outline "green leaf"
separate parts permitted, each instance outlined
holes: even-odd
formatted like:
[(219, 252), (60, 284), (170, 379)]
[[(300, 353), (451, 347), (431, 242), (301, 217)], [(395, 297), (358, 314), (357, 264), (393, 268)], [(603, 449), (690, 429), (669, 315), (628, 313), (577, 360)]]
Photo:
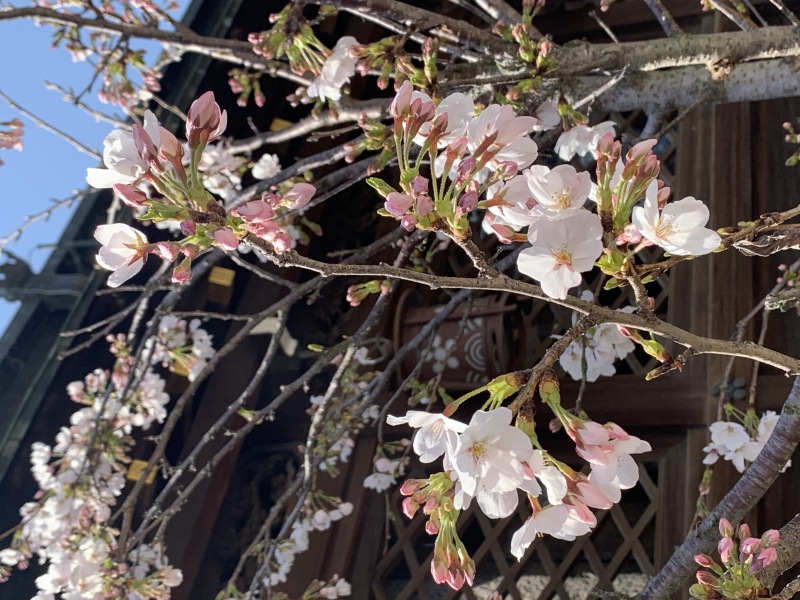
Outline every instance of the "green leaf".
[(371, 177), (366, 179), (367, 184), (377, 191), (382, 197), (386, 198), (389, 193), (396, 191), (394, 188), (381, 179), (375, 177)]

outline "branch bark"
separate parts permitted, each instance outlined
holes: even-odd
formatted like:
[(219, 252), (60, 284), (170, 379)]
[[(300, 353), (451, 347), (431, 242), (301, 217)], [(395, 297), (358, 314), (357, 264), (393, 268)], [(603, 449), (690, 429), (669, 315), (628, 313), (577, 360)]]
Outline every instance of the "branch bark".
[(437, 276), (383, 264), (373, 265), (347, 265), (326, 263), (303, 257), (293, 251), (280, 255), (274, 255), (270, 245), (254, 236), (248, 236), (245, 241), (263, 250), (275, 264), (285, 267), (294, 266), (317, 272), (324, 277), (337, 276), (365, 276), (391, 278), (421, 283), (433, 289), (480, 289), (507, 292), (544, 300), (570, 308), (582, 314), (592, 314), (601, 322), (622, 325), (664, 337), (691, 349), (694, 354), (714, 354), (740, 357), (758, 361), (773, 366), (790, 375), (800, 374), (800, 360), (782, 354), (751, 342), (736, 342), (708, 338), (694, 334), (656, 318), (648, 318), (642, 315), (618, 311), (569, 296), (563, 300), (553, 299), (546, 295), (539, 286), (514, 279), (503, 274), (485, 278), (466, 278)]

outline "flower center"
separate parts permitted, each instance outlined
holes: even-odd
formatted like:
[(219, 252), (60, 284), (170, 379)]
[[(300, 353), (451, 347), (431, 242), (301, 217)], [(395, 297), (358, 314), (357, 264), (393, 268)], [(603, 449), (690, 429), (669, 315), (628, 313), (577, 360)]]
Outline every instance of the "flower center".
[(565, 246), (560, 247), (562, 248), (556, 249), (551, 248), (551, 252), (556, 261), (557, 264), (571, 266), (571, 257)]
[(572, 195), (569, 189), (565, 189), (560, 192), (556, 193), (555, 192), (552, 196), (556, 208), (563, 209), (570, 208), (572, 205)]
[(655, 228), (655, 232), (656, 236), (662, 239), (668, 239), (669, 236), (678, 230), (672, 225), (672, 218), (668, 217), (660, 217), (657, 224)]
[(473, 457), (476, 461), (480, 461), (486, 453), (488, 449), (488, 444), (482, 440), (481, 442), (477, 442), (471, 447), (470, 451)]

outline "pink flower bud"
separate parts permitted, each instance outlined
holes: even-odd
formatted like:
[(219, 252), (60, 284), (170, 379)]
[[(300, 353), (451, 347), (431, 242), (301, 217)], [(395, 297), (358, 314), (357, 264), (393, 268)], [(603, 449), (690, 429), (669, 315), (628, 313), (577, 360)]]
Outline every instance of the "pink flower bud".
[(406, 215), (401, 218), (401, 225), (405, 230), (410, 232), (414, 231), (418, 222), (417, 218), (412, 215)]
[(186, 219), (180, 223), (180, 229), (183, 234), (188, 236), (192, 236), (196, 234), (196, 225), (194, 221), (190, 219)]
[(293, 238), (287, 233), (282, 230), (274, 235), (273, 239), (270, 240), (274, 251), (278, 254), (282, 254), (290, 250), (292, 247)]
[(418, 195), (427, 193), (429, 188), (429, 179), (426, 178), (420, 175), (417, 175), (412, 182), (411, 185), (412, 190), (415, 195)]
[(191, 263), (191, 259), (187, 257), (174, 268), (172, 274), (172, 282), (181, 285), (185, 284), (192, 279)]
[(424, 217), (430, 213), (433, 208), (433, 202), (431, 198), (426, 194), (422, 194), (416, 198), (416, 212), (420, 217)]
[(400, 489), (400, 493), (405, 496), (410, 496), (416, 493), (420, 488), (420, 481), (416, 479), (408, 479), (401, 485)]
[(402, 505), (402, 509), (407, 518), (413, 519), (415, 515), (419, 509), (419, 503), (415, 502), (413, 498), (409, 497), (403, 500)]
[(137, 187), (127, 184), (118, 183), (113, 186), (113, 190), (118, 197), (128, 206), (136, 208), (142, 207), (148, 199), (145, 193)]
[(763, 534), (761, 538), (763, 548), (764, 547), (770, 547), (775, 545), (779, 542), (780, 538), (780, 532), (774, 529), (770, 529)]
[(181, 247), (177, 244), (172, 242), (158, 242), (156, 245), (156, 252), (159, 256), (165, 260), (170, 261), (175, 260), (178, 256)]
[(738, 537), (741, 541), (751, 537), (751, 532), (749, 527), (746, 523), (742, 523), (738, 529)]
[(187, 257), (191, 259), (196, 258), (199, 253), (199, 249), (196, 245), (190, 244), (184, 244), (181, 248), (181, 252)]
[(501, 161), (497, 166), (495, 173), (502, 179), (508, 179), (512, 178), (517, 175), (518, 169), (519, 168), (517, 163), (512, 161)]
[(316, 192), (316, 188), (312, 185), (307, 183), (297, 183), (283, 196), (284, 201), (293, 209), (299, 209), (305, 207), (310, 201)]
[(401, 217), (410, 209), (413, 204), (413, 200), (410, 196), (396, 192), (390, 192), (387, 196), (383, 207), (391, 214), (396, 217)]
[(159, 151), (159, 155), (172, 163), (179, 162), (184, 154), (184, 150), (182, 145), (172, 133), (163, 127), (160, 127), (160, 138), (161, 136)]
[(763, 548), (758, 554), (752, 564), (751, 569), (751, 573), (757, 573), (772, 564), (777, 560), (777, 550), (773, 547), (769, 547), (767, 548)]
[(730, 560), (730, 556), (735, 547), (732, 537), (724, 536), (718, 544), (717, 549), (723, 562), (727, 564)]
[(498, 223), (489, 223), (488, 226), (494, 234), (502, 243), (507, 244), (513, 243), (516, 233), (512, 227)]
[(215, 99), (212, 91), (208, 91), (192, 103), (187, 116), (186, 127), (186, 137), (190, 146), (194, 147), (201, 143), (204, 145), (214, 140), (225, 130), (227, 123), (227, 113), (221, 110)]
[(465, 214), (477, 209), (478, 203), (478, 194), (475, 192), (467, 192), (460, 197), (457, 204), (458, 212), (462, 214)]
[(431, 563), (431, 573), (434, 581), (439, 584), (444, 583), (449, 575), (448, 564), (436, 556), (435, 556)]
[(727, 537), (732, 537), (734, 533), (734, 529), (730, 522), (726, 518), (722, 517), (719, 522), (719, 531), (722, 536)]
[(394, 117), (398, 117), (405, 116), (409, 109), (413, 88), (412, 84), (407, 79), (399, 89), (389, 108), (390, 114)]
[(210, 232), (210, 235), (214, 240), (218, 246), (226, 250), (231, 251), (238, 249), (239, 242), (238, 238), (234, 235), (233, 231), (225, 227), (220, 227)]
[(455, 158), (459, 158), (466, 152), (468, 145), (468, 138), (465, 136), (461, 136), (452, 141), (448, 147), (447, 146), (446, 152), (451, 155)]
[(756, 554), (760, 548), (761, 544), (761, 540), (758, 538), (749, 537), (744, 539), (741, 543), (741, 555), (747, 555)]
[(248, 223), (257, 223), (273, 219), (275, 215), (273, 208), (267, 203), (262, 200), (253, 200), (237, 207), (232, 210), (232, 214), (242, 219)]
[(446, 582), (452, 589), (456, 590), (460, 590), (463, 586), (466, 580), (463, 572), (460, 567), (452, 565), (448, 570), (448, 574), (446, 578)]
[(426, 522), (425, 527), (425, 531), (430, 535), (437, 535), (439, 531), (439, 526), (436, 522), (431, 519)]
[(132, 126), (133, 140), (139, 155), (145, 161), (150, 162), (156, 159), (158, 151), (150, 136), (144, 128), (140, 124), (135, 124)]
[(457, 171), (456, 184), (459, 185), (464, 182), (467, 178), (471, 176), (473, 171), (477, 167), (477, 162), (474, 157), (470, 156), (459, 163)]
[(650, 156), (652, 153), (652, 149), (656, 144), (658, 140), (656, 139), (647, 139), (649, 140), (644, 140), (638, 143), (631, 148), (626, 156), (626, 162), (639, 162)]
[(714, 586), (717, 582), (715, 577), (711, 574), (706, 571), (698, 570), (696, 574), (697, 581), (702, 585), (709, 586)]
[(695, 562), (701, 566), (706, 568), (710, 568), (714, 565), (714, 561), (707, 555), (703, 554), (699, 554), (694, 557)]

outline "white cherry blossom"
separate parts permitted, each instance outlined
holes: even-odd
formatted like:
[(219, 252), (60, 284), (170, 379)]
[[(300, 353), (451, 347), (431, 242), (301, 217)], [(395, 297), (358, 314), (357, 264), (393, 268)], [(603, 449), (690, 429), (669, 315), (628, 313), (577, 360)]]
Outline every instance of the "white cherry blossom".
[[(445, 147), (466, 133), (468, 125), (474, 117), (474, 103), (472, 98), (462, 93), (453, 93), (442, 100), (436, 108), (433, 118), (429, 121), (423, 123), (413, 141), (418, 145), (422, 145), (430, 132), (432, 121), (442, 114), (447, 114), (447, 125), (445, 129), (445, 134), (436, 145), (441, 148)], [(424, 103), (433, 101), (428, 95), (419, 91), (414, 91), (411, 96), (411, 101), (419, 99)]]
[(517, 230), (530, 225), (540, 217), (533, 212), (535, 201), (528, 184), (528, 180), (525, 175), (518, 175), (504, 182), (492, 185), (487, 192), (487, 199), (502, 199), (506, 205), (498, 206), (490, 206), (488, 212), (498, 217), (503, 224), (507, 224)]
[(525, 552), (532, 542), (541, 534), (557, 534), (564, 526), (568, 517), (568, 508), (561, 504), (549, 506), (536, 512), (513, 534), (511, 541), (511, 553), (520, 561)]
[(515, 509), (518, 502), (517, 488), (524, 484), (525, 470), (521, 462), (530, 457), (532, 450), (530, 439), (519, 429), (510, 425), (513, 416), (509, 408), (501, 407), (487, 412), (478, 410), (473, 416), (468, 427), (459, 435), (450, 430), (446, 431), (448, 446), (447, 455), (449, 464), (457, 479), (455, 502), (457, 508), (465, 508), (474, 496), (484, 513), (493, 518), (508, 516)]
[(712, 443), (724, 448), (729, 452), (737, 450), (750, 441), (750, 437), (746, 430), (740, 423), (729, 421), (718, 421), (710, 425), (711, 439)]
[(349, 55), (349, 49), (359, 43), (353, 36), (346, 36), (339, 39), (331, 54), (326, 60), (321, 73), (307, 89), (308, 96), (322, 100), (326, 99), (337, 101), (341, 98), (341, 89), (355, 73), (357, 60)]
[(276, 154), (272, 154), (266, 153), (260, 157), (253, 167), (251, 173), (254, 178), (261, 180), (267, 179), (276, 175), (281, 171), (281, 166), (279, 158)]
[(418, 429), (413, 438), (413, 449), (423, 463), (431, 463), (445, 453), (447, 446), (445, 431), (449, 430), (459, 434), (466, 430), (467, 424), (446, 417), (441, 414), (410, 410), (404, 417), (387, 416), (387, 424), (392, 425), (408, 424), (410, 427)]
[[(144, 175), (148, 171), (149, 165), (139, 154), (131, 131), (119, 129), (111, 132), (104, 141), (103, 162), (107, 168), (87, 168), (87, 183), (96, 188), (109, 188), (118, 183), (131, 184)], [(161, 133), (159, 124), (154, 114), (149, 110), (145, 112), (143, 126), (156, 148), (160, 146)]]
[(561, 134), (555, 145), (554, 150), (563, 161), (570, 161), (576, 154), (582, 156), (589, 154), (597, 158), (596, 146), (602, 136), (609, 132), (614, 133), (615, 123), (612, 121), (605, 121), (594, 126), (580, 125), (576, 125)]
[(147, 240), (142, 233), (130, 226), (119, 223), (99, 225), (95, 231), (94, 238), (103, 245), (97, 255), (97, 261), (100, 266), (114, 272), (109, 276), (108, 283), (109, 287), (117, 287), (138, 273), (144, 265), (144, 257), (141, 252), (141, 248), (147, 244)]
[(556, 221), (537, 220), (530, 227), (528, 235), (531, 246), (520, 253), (517, 265), (520, 272), (539, 281), (544, 292), (552, 298), (563, 299), (567, 296), (569, 289), (580, 285), (582, 279), (580, 273), (590, 271), (602, 250), (602, 225), (598, 216), (585, 210), (580, 210), (567, 219)]
[(707, 254), (715, 250), (722, 241), (718, 233), (705, 227), (709, 217), (709, 211), (705, 204), (691, 196), (668, 204), (659, 212), (657, 196), (658, 191), (657, 182), (653, 181), (647, 188), (644, 206), (633, 208), (632, 221), (643, 237), (674, 255), (690, 255), (697, 256)]
[(537, 203), (533, 210), (535, 214), (539, 214), (551, 220), (559, 220), (569, 217), (582, 208), (589, 194), (591, 186), (591, 179), (588, 172), (577, 172), (575, 168), (569, 165), (560, 165), (551, 170), (541, 166), (534, 166), (524, 172), (532, 195)]

